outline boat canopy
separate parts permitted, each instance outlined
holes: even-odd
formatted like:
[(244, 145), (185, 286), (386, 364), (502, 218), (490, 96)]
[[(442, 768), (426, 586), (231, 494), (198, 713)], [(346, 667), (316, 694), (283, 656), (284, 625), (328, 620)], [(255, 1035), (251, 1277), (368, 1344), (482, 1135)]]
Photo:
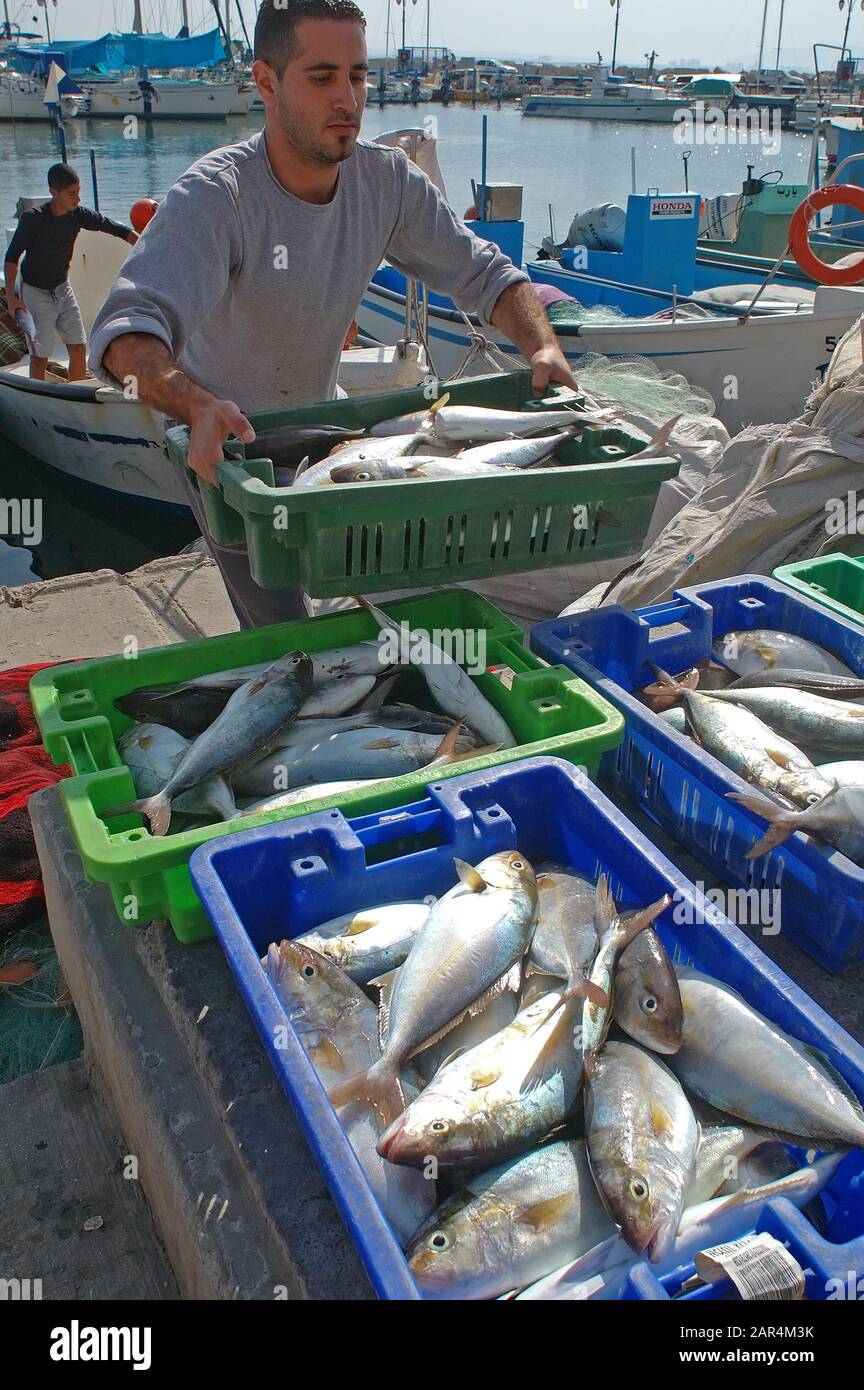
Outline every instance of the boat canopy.
[(733, 78), (721, 75), (705, 75), (693, 77), (683, 89), (683, 94), (688, 96), (705, 97), (729, 97), (734, 95), (736, 91), (736, 83)]
[(66, 72), (82, 75), (91, 72), (103, 73), (142, 68), (152, 69), (197, 68), (212, 66), (225, 60), (225, 52), (219, 29), (214, 29), (204, 34), (190, 38), (171, 38), (160, 34), (107, 34), (98, 39), (79, 41), (65, 39), (48, 44), (10, 48), (3, 53), (8, 65), (17, 72), (45, 77), (53, 61)]

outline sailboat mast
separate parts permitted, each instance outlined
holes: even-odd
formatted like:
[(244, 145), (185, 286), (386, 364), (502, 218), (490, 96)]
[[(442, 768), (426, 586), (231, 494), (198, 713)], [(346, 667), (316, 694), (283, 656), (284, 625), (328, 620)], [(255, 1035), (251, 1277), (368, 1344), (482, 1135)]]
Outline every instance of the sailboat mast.
[(5, 20), (4, 25), (4, 37), (11, 39), (12, 34), (11, 31), (11, 25), (8, 7), (8, 0), (4, 0), (4, 16)]
[(188, 35), (189, 27), (188, 5), (187, 0), (181, 0), (181, 13), (182, 25)]
[(139, 35), (143, 34), (143, 27), (141, 7), (141, 0), (134, 0), (134, 6), (132, 32)]
[(777, 50), (775, 64), (775, 68), (778, 75), (777, 79), (779, 83), (780, 59), (782, 34), (784, 18), (785, 0), (781, 0), (777, 45)]
[(764, 0), (758, 64), (758, 72), (761, 76), (762, 70), (764, 46), (769, 0)]
[(615, 18), (611, 75), (614, 75), (616, 66), (617, 50), (618, 34), (620, 14), (620, 6), (621, 0), (616, 0), (615, 7)]
[(426, 67), (428, 72), (429, 67), (430, 45), (431, 10), (431, 0), (427, 0), (426, 47)]

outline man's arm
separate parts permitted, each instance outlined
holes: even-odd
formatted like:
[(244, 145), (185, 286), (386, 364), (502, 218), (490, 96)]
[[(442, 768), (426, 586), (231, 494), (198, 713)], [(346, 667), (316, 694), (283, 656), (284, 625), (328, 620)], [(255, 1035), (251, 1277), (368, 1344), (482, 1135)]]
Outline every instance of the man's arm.
[(532, 367), (532, 389), (539, 395), (545, 394), (550, 384), (556, 382), (575, 388), (577, 384), (552, 326), (530, 282), (522, 282), (509, 286), (500, 296), (491, 315), (491, 322), (514, 343)]
[(137, 399), (190, 426), (189, 466), (208, 482), (217, 482), (217, 465), (223, 456), (222, 443), (229, 434), (234, 434), (246, 444), (256, 439), (254, 429), (234, 402), (217, 398), (193, 382), (180, 368), (161, 339), (145, 333), (127, 333), (112, 340), (104, 354), (103, 361), (114, 377), (134, 389)]
[(83, 229), (106, 233), (122, 239), (132, 245), (136, 244), (139, 238), (137, 233), (131, 228), (90, 209), (78, 206), (78, 222)]
[(15, 290), (19, 260), (29, 246), (31, 223), (26, 214), (20, 220), (6, 251), (5, 260), (5, 287), (8, 312), (13, 318), (17, 309), (22, 306)]
[(460, 307), (503, 330), (532, 366), (534, 390), (541, 395), (552, 380), (574, 387), (575, 381), (552, 328), (525, 273), (517, 267), (495, 245), (476, 236), (457, 218), (436, 187), (421, 171), (406, 160), (407, 174), (399, 220), (385, 253), (391, 263), (405, 274), (423, 280), (433, 291), (450, 295)]
[(224, 294), (242, 254), (239, 221), (230, 194), (211, 178), (192, 174), (171, 188), (135, 253), (126, 261), (92, 327), (89, 365), (96, 376), (127, 391), (131, 388), (138, 399), (191, 426), (189, 465), (208, 481), (216, 481), (216, 465), (222, 457), (222, 441), (232, 432), (247, 443), (255, 438), (253, 429), (234, 402), (217, 398), (197, 385), (177, 365), (190, 335)]
[(17, 261), (11, 261), (7, 259), (5, 263), (5, 287), (6, 301), (9, 315), (13, 318), (20, 305), (15, 289), (17, 278)]

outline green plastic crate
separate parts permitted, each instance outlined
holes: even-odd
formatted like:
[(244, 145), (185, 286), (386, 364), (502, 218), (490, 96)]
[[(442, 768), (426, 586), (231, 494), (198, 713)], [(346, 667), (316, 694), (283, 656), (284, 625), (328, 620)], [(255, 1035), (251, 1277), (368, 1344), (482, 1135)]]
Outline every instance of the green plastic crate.
[(773, 572), (774, 578), (846, 618), (864, 624), (864, 557), (855, 558), (842, 554), (837, 554), (777, 567)]
[[(180, 941), (191, 942), (213, 934), (187, 872), (192, 851), (213, 838), (268, 821), (285, 820), (327, 807), (346, 808), (346, 814), (361, 815), (404, 803), (414, 791), (420, 799), (430, 776), (424, 769), (377, 787), (310, 801), (290, 810), (275, 811), (162, 837), (153, 837), (138, 814), (106, 818), (106, 812), (135, 798), (133, 782), (117, 751), (117, 737), (134, 722), (113, 706), (115, 698), (145, 685), (166, 683), (242, 665), (273, 659), (296, 647), (313, 652), (353, 645), (378, 634), (373, 616), (360, 609), (250, 631), (141, 651), (134, 661), (119, 656), (52, 667), (37, 673), (30, 683), (31, 700), (45, 746), (55, 764), (69, 763), (76, 774), (59, 784), (73, 836), (90, 880), (109, 884), (120, 920), (136, 926), (162, 916), (169, 918)], [(385, 604), (386, 611), (415, 629), (485, 632), (487, 666), (508, 666), (515, 674), (510, 689), (488, 670), (474, 680), (521, 741), (516, 748), (434, 769), (434, 780), (540, 754), (558, 755), (596, 775), (600, 756), (623, 737), (623, 718), (611, 705), (563, 666), (549, 667), (524, 648), (521, 630), (488, 602), (460, 588)], [(432, 700), (419, 673), (407, 671), (403, 694), (424, 706)]]
[[(252, 576), (267, 591), (297, 586), (318, 597), (447, 584), (631, 555), (641, 550), (661, 482), (678, 474), (679, 461), (667, 458), (628, 463), (626, 458), (644, 448), (644, 440), (619, 429), (585, 425), (582, 436), (560, 450), (561, 467), (467, 480), (409, 481), (307, 489), (275, 488), (272, 460), (244, 457), (244, 446), (233, 441), (217, 471), (221, 489), (196, 478), (211, 533), (219, 545), (247, 545)], [(330, 402), (251, 417), (257, 431), (289, 424), (336, 424), (354, 429), (430, 406), (420, 387), (387, 394)], [(447, 384), (452, 402), (521, 410), (531, 399), (531, 373), (523, 371)], [(168, 451), (177, 467), (184, 468), (190, 434), (185, 426), (167, 431)]]

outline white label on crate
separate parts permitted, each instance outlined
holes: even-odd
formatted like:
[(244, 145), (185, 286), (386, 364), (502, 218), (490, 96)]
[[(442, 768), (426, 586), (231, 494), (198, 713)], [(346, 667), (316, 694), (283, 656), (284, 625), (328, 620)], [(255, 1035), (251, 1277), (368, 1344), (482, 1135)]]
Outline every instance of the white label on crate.
[(696, 1270), (702, 1279), (711, 1283), (728, 1276), (733, 1282), (744, 1300), (763, 1300), (778, 1301), (799, 1300), (804, 1297), (805, 1281), (802, 1268), (782, 1243), (766, 1233), (754, 1233), (737, 1240), (710, 1248), (696, 1254), (695, 1259)]
[(665, 198), (652, 198), (650, 202), (649, 219), (677, 219), (692, 218), (695, 213), (695, 200), (691, 197), (667, 197)]

